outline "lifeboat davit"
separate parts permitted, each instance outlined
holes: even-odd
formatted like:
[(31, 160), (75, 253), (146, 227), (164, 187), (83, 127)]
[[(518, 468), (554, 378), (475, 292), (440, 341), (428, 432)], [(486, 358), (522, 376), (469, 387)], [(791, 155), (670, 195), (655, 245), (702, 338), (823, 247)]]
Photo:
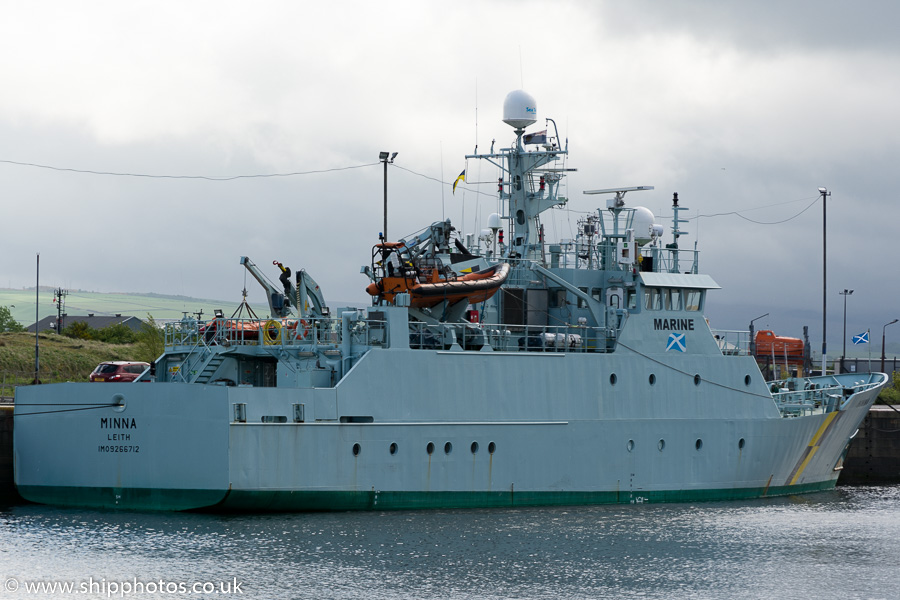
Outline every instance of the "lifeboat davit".
[(386, 277), (368, 286), (365, 290), (372, 296), (380, 296), (389, 302), (394, 302), (395, 296), (400, 293), (408, 293), (410, 297), (410, 306), (416, 308), (427, 308), (432, 307), (446, 300), (452, 304), (465, 299), (470, 304), (480, 303), (492, 297), (506, 280), (509, 274), (510, 267), (506, 262), (484, 270), (449, 279), (439, 276), (436, 270), (432, 272), (431, 281), (426, 276), (424, 282), (412, 276)]

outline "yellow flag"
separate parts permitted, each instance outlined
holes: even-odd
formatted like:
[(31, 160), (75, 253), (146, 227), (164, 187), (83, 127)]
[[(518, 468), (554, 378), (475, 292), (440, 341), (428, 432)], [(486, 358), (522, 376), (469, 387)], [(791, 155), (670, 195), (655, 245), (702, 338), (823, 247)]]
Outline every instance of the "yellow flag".
[(465, 179), (465, 168), (460, 174), (455, 181), (453, 185), (453, 192), (455, 195), (455, 190), (460, 180), (464, 181)]

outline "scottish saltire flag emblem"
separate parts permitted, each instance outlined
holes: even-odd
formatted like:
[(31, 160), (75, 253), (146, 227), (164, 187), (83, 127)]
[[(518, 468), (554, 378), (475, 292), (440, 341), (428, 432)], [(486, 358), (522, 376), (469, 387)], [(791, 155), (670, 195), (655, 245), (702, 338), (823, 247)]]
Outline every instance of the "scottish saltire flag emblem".
[(854, 345), (869, 343), (869, 330), (861, 334), (853, 336), (852, 341)]
[(542, 131), (524, 135), (524, 144), (547, 144), (547, 129)]
[(667, 341), (666, 351), (675, 350), (681, 352), (685, 352), (686, 348), (685, 343), (685, 334), (681, 333), (670, 333)]

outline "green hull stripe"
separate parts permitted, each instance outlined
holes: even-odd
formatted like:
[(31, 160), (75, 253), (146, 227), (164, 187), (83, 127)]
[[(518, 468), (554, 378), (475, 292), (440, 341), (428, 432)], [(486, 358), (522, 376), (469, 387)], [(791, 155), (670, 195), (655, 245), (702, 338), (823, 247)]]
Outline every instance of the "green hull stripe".
[(227, 511), (336, 511), (514, 507), (685, 502), (733, 500), (797, 494), (833, 489), (836, 480), (788, 486), (746, 488), (619, 492), (612, 491), (581, 492), (573, 491), (531, 492), (525, 491), (485, 492), (283, 491), (240, 491), (92, 488), (21, 486), (18, 491), (27, 500), (38, 503), (68, 506), (114, 508), (137, 510), (180, 510), (213, 509)]

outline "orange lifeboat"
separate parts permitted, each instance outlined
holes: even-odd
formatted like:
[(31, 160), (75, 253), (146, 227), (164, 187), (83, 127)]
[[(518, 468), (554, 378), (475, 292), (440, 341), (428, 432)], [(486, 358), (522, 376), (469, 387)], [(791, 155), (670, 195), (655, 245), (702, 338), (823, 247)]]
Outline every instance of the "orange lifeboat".
[(465, 299), (470, 305), (482, 302), (492, 297), (506, 280), (509, 274), (510, 267), (506, 262), (481, 271), (455, 277), (442, 275), (438, 269), (432, 269), (429, 273), (417, 276), (405, 273), (400, 276), (385, 276), (365, 289), (372, 296), (379, 296), (392, 303), (398, 293), (408, 293), (410, 297), (410, 306), (416, 308), (425, 308), (432, 307), (446, 300), (452, 304)]
[(804, 344), (803, 340), (797, 338), (778, 336), (771, 330), (759, 330), (756, 335), (756, 354), (757, 358), (764, 359), (773, 356), (776, 362), (786, 359), (790, 363), (802, 363), (804, 356)]

